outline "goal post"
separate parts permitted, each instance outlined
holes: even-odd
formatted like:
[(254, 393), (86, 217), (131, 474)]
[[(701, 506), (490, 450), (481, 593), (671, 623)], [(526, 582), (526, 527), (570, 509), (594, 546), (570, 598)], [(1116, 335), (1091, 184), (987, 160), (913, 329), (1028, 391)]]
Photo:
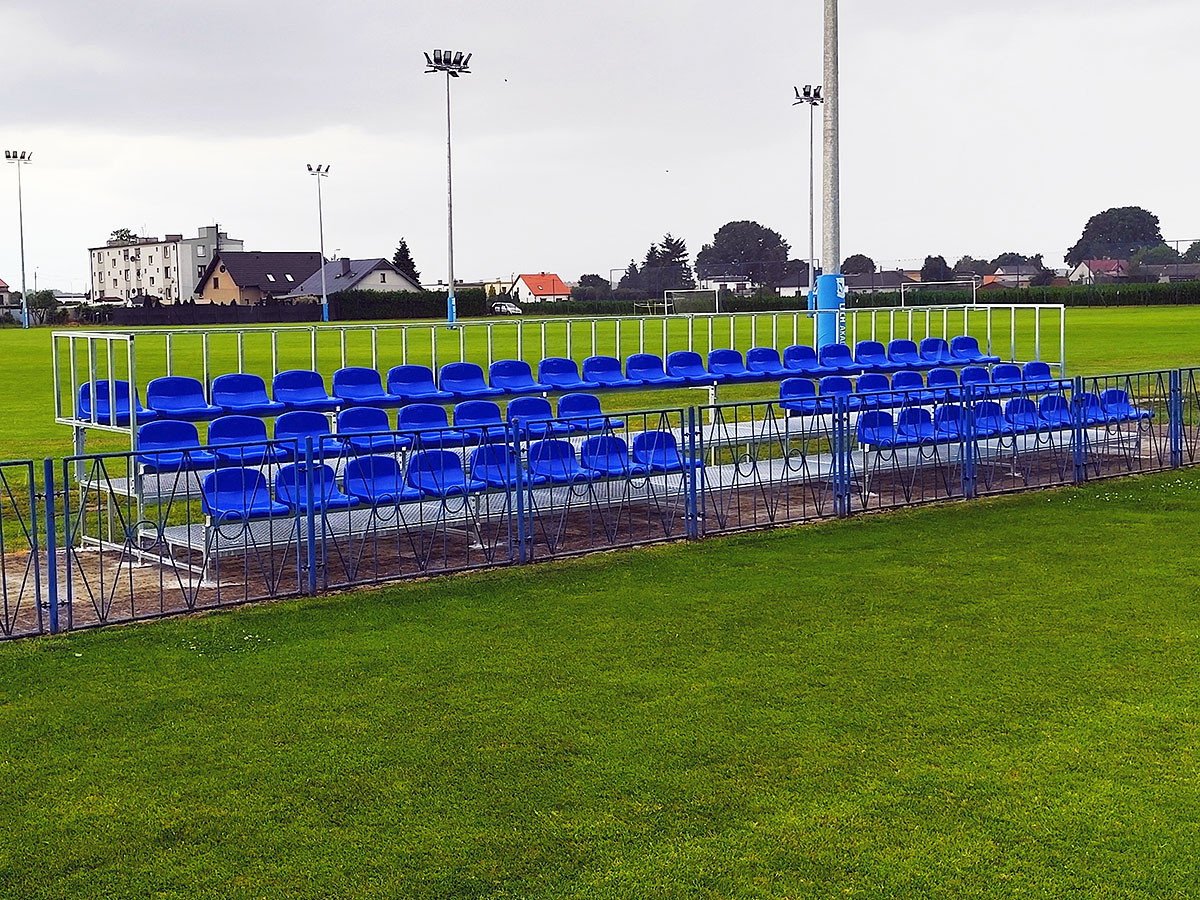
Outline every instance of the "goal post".
[(690, 290), (668, 290), (664, 292), (663, 303), (674, 311), (685, 313), (719, 313), (719, 291), (715, 289), (692, 289)]

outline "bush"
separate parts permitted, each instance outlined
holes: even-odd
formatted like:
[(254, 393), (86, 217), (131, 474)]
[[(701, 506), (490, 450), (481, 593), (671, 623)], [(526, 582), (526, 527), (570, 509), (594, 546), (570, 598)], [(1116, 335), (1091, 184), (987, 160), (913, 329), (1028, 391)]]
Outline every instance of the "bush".
[[(985, 304), (1011, 305), (1056, 304), (1073, 307), (1200, 305), (1200, 282), (1166, 283), (1133, 283), (996, 289), (978, 292), (978, 302)], [(963, 305), (972, 302), (969, 290), (905, 290), (905, 305)], [(851, 292), (847, 305), (856, 308), (900, 306), (900, 292), (877, 293)]]

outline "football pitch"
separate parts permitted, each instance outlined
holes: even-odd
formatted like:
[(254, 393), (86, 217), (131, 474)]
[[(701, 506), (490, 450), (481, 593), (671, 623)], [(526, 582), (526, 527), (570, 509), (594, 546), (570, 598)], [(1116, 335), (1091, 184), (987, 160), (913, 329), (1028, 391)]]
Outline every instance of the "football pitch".
[[(669, 897), (1189, 897), (1200, 883), (1194, 836), (1200, 811), (1197, 665), (1200, 661), (1200, 556), (1192, 536), (1200, 513), (1200, 469), (1184, 471), (531, 566), (252, 607), (225, 613), (0, 645), (0, 897)], [(1200, 308), (1068, 311), (1068, 360), (1074, 373), (1122, 372), (1200, 362)], [(5, 332), (6, 458), (63, 454), (70, 436), (50, 420), (48, 334)]]

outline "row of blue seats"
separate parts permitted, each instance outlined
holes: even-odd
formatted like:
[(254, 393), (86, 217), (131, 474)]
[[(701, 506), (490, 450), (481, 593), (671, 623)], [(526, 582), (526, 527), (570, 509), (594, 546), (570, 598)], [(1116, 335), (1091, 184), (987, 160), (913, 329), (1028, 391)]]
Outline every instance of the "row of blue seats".
[(562, 440), (544, 440), (530, 444), (527, 470), (513, 451), (502, 445), (484, 445), (474, 450), (466, 467), (458, 454), (441, 448), (415, 452), (403, 468), (393, 456), (369, 455), (349, 460), (343, 473), (343, 487), (339, 487), (334, 469), (328, 465), (290, 464), (276, 474), (274, 500), (265, 475), (258, 469), (242, 467), (217, 469), (206, 476), (201, 486), (203, 513), (219, 521), (238, 521), (266, 517), (294, 515), (307, 508), (308, 485), (311, 471), (314, 508), (318, 511), (349, 509), (364, 503), (373, 506), (456, 497), (492, 490), (515, 490), (519, 480), (528, 486), (573, 485), (613, 477), (641, 477), (682, 471), (686, 465), (673, 433), (658, 431), (638, 433), (631, 448), (622, 438), (612, 435), (593, 437), (584, 442), (577, 457), (573, 444)]
[[(452, 425), (446, 409), (438, 404), (414, 403), (401, 408), (394, 423), (386, 410), (374, 407), (355, 407), (341, 411), (337, 416), (338, 434), (333, 435), (325, 414), (302, 410), (282, 414), (274, 421), (272, 444), (264, 419), (242, 415), (222, 416), (210, 422), (206, 444), (202, 448), (195, 424), (180, 420), (155, 420), (139, 426), (137, 439), (138, 459), (147, 473), (210, 468), (215, 465), (259, 465), (289, 462), (309, 438), (324, 457), (358, 453), (406, 451), (418, 443), (423, 447), (458, 447), (506, 440), (506, 424), (498, 403), (474, 400), (455, 405)], [(624, 428), (624, 420), (602, 414), (598, 396), (586, 394), (566, 394), (559, 398), (557, 414), (543, 397), (517, 397), (507, 405), (507, 423), (520, 419), (523, 438), (535, 439)]]
[[(501, 360), (490, 365), (488, 382), (480, 365), (462, 362), (443, 365), (436, 385), (431, 368), (418, 365), (395, 366), (387, 372), (386, 384), (375, 368), (344, 367), (333, 374), (333, 394), (328, 393), (319, 372), (292, 369), (273, 376), (272, 399), (261, 376), (243, 373), (221, 375), (213, 380), (209, 397), (201, 381), (183, 375), (154, 378), (147, 387), (146, 408), (135, 391), (134, 411), (138, 424), (159, 417), (193, 421), (209, 420), (224, 414), (272, 416), (291, 410), (329, 412), (348, 406), (396, 407), (412, 402), (441, 402), (566, 391), (644, 387), (677, 387), (768, 380), (797, 375), (812, 377), (927, 370), (938, 367), (992, 364), (1000, 359), (981, 353), (975, 338), (957, 337), (949, 344), (942, 338), (926, 338), (919, 347), (912, 341), (894, 340), (886, 350), (879, 341), (859, 341), (853, 358), (846, 344), (825, 345), (818, 353), (806, 345), (789, 346), (781, 357), (775, 348), (751, 348), (744, 361), (737, 350), (713, 350), (708, 355), (707, 365), (697, 352), (679, 351), (669, 354), (665, 363), (655, 354), (634, 354), (625, 361), (624, 371), (617, 357), (594, 356), (584, 360), (582, 376), (574, 359), (552, 358), (541, 360), (536, 381), (529, 364), (521, 360)], [(78, 391), (76, 417), (91, 420), (94, 394), (97, 421), (128, 425), (130, 413), (129, 384), (123, 381), (111, 382), (115, 398), (109, 398), (109, 381), (82, 384)]]
[(998, 365), (990, 372), (984, 367), (969, 366), (960, 371), (948, 368), (932, 369), (926, 378), (919, 372), (898, 372), (889, 380), (887, 375), (876, 373), (862, 374), (853, 383), (847, 376), (825, 376), (816, 387), (811, 379), (790, 378), (781, 382), (779, 395), (782, 408), (807, 414), (832, 413), (835, 397), (845, 397), (849, 411), (870, 408), (884, 408), (957, 399), (970, 395), (981, 397), (1006, 397), (1026, 393), (1039, 393), (1060, 388), (1066, 382), (1052, 379), (1049, 366), (1043, 362), (1031, 362), (1022, 367), (1012, 364)]
[[(966, 432), (968, 407), (956, 403), (938, 407), (933, 413), (921, 407), (907, 407), (895, 417), (888, 410), (874, 409), (863, 413), (858, 420), (857, 433), (859, 443), (868, 447), (882, 449), (961, 440)], [(1008, 400), (1002, 408), (998, 401), (980, 400), (969, 408), (973, 418), (974, 433), (981, 438), (1005, 437), (1074, 427), (1071, 402), (1061, 394), (1050, 394), (1037, 401), (1024, 397)], [(1127, 392), (1111, 388), (1102, 394), (1080, 394), (1073, 398), (1083, 425), (1108, 425), (1151, 418), (1154, 412), (1131, 404)]]

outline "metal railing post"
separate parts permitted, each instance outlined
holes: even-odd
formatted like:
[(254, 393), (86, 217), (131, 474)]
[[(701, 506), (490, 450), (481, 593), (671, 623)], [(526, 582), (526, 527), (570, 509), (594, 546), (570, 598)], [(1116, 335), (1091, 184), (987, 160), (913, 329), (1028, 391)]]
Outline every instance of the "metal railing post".
[(1182, 384), (1182, 370), (1175, 369), (1170, 371), (1170, 381), (1168, 407), (1169, 420), (1170, 463), (1172, 468), (1177, 468), (1183, 465), (1183, 443), (1184, 410)]
[(316, 595), (317, 589), (315, 498), (314, 493), (314, 475), (313, 438), (309, 435), (305, 440), (305, 477), (306, 489), (305, 504), (307, 528), (306, 533), (307, 562), (308, 570), (307, 574), (308, 590), (310, 596)]
[(1085, 419), (1081, 397), (1084, 392), (1083, 378), (1077, 375), (1072, 381), (1072, 395), (1069, 407), (1071, 414), (1071, 421), (1073, 473), (1074, 483), (1082, 483), (1087, 481), (1087, 436), (1085, 426)]
[(521, 459), (521, 429), (518, 416), (505, 426), (509, 433), (510, 443), (516, 462), (516, 485), (515, 490), (517, 526), (517, 564), (525, 564), (528, 560), (527, 537), (525, 514), (525, 487), (523, 475), (523, 467)]
[(974, 409), (976, 400), (976, 389), (973, 385), (967, 388), (963, 411), (965, 419), (961, 440), (960, 455), (962, 459), (962, 489), (964, 498), (973, 499), (977, 494), (976, 451), (976, 442), (977, 438)]
[[(55, 507), (55, 483), (54, 460), (46, 457), (43, 461), (45, 486), (45, 513), (46, 541), (45, 545), (47, 580), (47, 594), (50, 634), (59, 633), (58, 575), (56, 537), (57, 522)], [(36, 543), (37, 523), (33, 522), (33, 534)], [(32, 475), (31, 471), (31, 500), (33, 492)], [(40, 603), (40, 595), (36, 598)]]
[(685, 531), (688, 538), (694, 540), (699, 537), (696, 502), (697, 491), (696, 480), (702, 477), (703, 468), (697, 465), (696, 447), (696, 409), (693, 405), (687, 408), (687, 418), (688, 460), (685, 466), (686, 492), (686, 516)]

